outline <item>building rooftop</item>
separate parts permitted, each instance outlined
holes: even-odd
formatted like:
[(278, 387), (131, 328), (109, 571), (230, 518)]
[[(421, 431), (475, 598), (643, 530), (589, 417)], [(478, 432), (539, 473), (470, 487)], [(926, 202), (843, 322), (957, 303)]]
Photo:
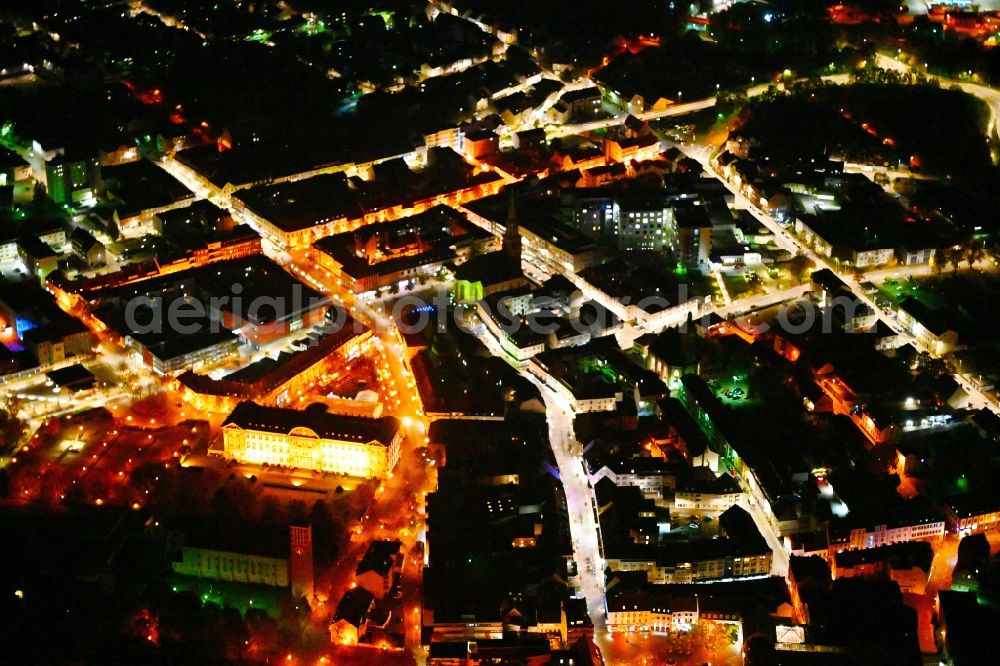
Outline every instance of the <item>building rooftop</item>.
[(822, 587), (831, 584), (831, 572), (829, 564), (821, 557), (815, 555), (803, 557), (794, 555), (789, 558), (789, 576), (797, 585), (801, 586), (808, 581)]
[[(100, 307), (107, 311), (113, 321), (117, 316), (117, 326), (123, 326), (124, 303), (138, 296), (162, 296), (165, 307), (172, 298), (187, 297), (192, 291), (202, 296), (206, 311), (215, 306), (237, 316), (237, 325), (241, 325), (241, 320), (257, 325), (265, 325), (292, 320), (313, 309), (329, 307), (329, 299), (296, 279), (264, 255), (256, 254), (245, 257), (222, 261), (159, 276), (118, 287), (104, 289), (99, 292)], [(129, 335), (126, 327), (118, 329)]]
[(373, 167), (374, 179), (367, 181), (357, 177), (347, 177), (343, 173), (323, 174), (305, 179), (243, 190), (234, 195), (253, 212), (268, 220), (284, 231), (296, 231), (337, 219), (356, 219), (367, 213), (399, 206), (410, 206), (418, 201), (457, 190), (493, 182), (502, 177), (491, 171), (477, 172), (451, 149), (436, 148), (429, 151), (428, 164), (419, 170), (411, 170), (401, 158), (380, 163)]
[(101, 174), (106, 191), (113, 195), (112, 203), (116, 208), (120, 219), (131, 217), (143, 211), (170, 205), (180, 201), (194, 198), (194, 194), (175, 178), (159, 167), (147, 160), (141, 159), (134, 162), (118, 165), (102, 167)]
[(608, 612), (623, 612), (641, 610), (649, 610), (660, 613), (694, 612), (697, 608), (697, 602), (693, 596), (675, 596), (659, 588), (663, 587), (655, 584), (639, 588), (626, 589), (608, 596), (607, 607)]
[(675, 397), (669, 397), (660, 403), (664, 420), (673, 431), (683, 440), (686, 452), (691, 457), (701, 456), (709, 446), (709, 441), (704, 431), (691, 415)]
[(58, 256), (58, 253), (51, 248), (48, 244), (42, 241), (36, 236), (32, 235), (21, 238), (17, 243), (20, 250), (30, 257), (35, 260)]
[[(709, 584), (698, 584), (648, 583), (646, 573), (642, 571), (628, 572), (618, 571), (610, 574), (607, 593), (609, 608), (613, 602), (622, 611), (634, 610), (636, 605), (643, 610), (642, 601), (651, 604), (645, 608), (668, 608), (679, 611), (692, 611), (697, 607), (701, 614), (727, 615), (744, 622), (744, 631), (751, 630), (760, 616), (769, 620), (781, 605), (789, 602), (788, 587), (782, 578), (775, 576), (743, 580), (720, 581)], [(667, 606), (666, 599), (677, 602)], [(632, 608), (628, 608), (628, 599), (632, 600)], [(618, 600), (622, 597), (626, 598), (623, 603)]]
[(548, 657), (552, 651), (549, 642), (545, 636), (528, 634), (510, 634), (501, 638), (487, 639), (477, 638), (474, 642), (466, 641), (432, 641), (429, 650), (429, 658), (432, 663), (450, 662), (467, 663), (532, 663), (536, 659)]
[(565, 582), (572, 550), (565, 513), (559, 507), (565, 502), (546, 440), (532, 427), (514, 428), (493, 422), (484, 422), (470, 433), (476, 422), (458, 421), (433, 423), (431, 440), (445, 442), (445, 465), (439, 470), (438, 489), (427, 497), (427, 546), (430, 563), (424, 574), (424, 606), (433, 610), (435, 623), (501, 621), (504, 609), (532, 599), (537, 608), (546, 605), (543, 600), (553, 594), (558, 600), (569, 596)]
[(374, 596), (363, 587), (359, 586), (350, 589), (345, 593), (332, 617), (331, 624), (343, 620), (355, 627), (360, 627), (366, 622), (374, 602)]
[(252, 399), (263, 396), (323, 359), (350, 340), (366, 331), (357, 321), (348, 318), (342, 326), (333, 330), (324, 329), (301, 351), (293, 353), (281, 351), (276, 358), (265, 357), (217, 380), (207, 376), (188, 371), (178, 377), (179, 381), (199, 393)]
[(355, 576), (371, 571), (381, 576), (386, 576), (392, 569), (401, 548), (401, 542), (394, 540), (376, 540), (371, 543), (355, 570)]
[(472, 224), (454, 209), (444, 206), (435, 206), (431, 210), (399, 221), (366, 226), (357, 230), (327, 237), (314, 243), (314, 247), (333, 258), (351, 277), (358, 279), (374, 274), (389, 274), (410, 268), (453, 258), (456, 254), (456, 246), (489, 239), (491, 235), (486, 231)]
[(945, 318), (944, 314), (929, 307), (914, 297), (907, 297), (900, 302), (898, 308), (902, 311), (908, 314), (934, 335), (939, 336), (949, 331), (954, 330), (951, 323)]
[(985, 407), (975, 412), (970, 418), (970, 421), (989, 438), (995, 440), (1000, 438), (1000, 417)]
[[(944, 522), (945, 516), (932, 501), (922, 495), (911, 499), (903, 499), (899, 496), (893, 497), (887, 493), (885, 501), (880, 501), (877, 506), (869, 506), (842, 492), (841, 488), (848, 488), (846, 481), (837, 485), (837, 477), (834, 482), (843, 500), (851, 507), (851, 511), (846, 518), (841, 519), (831, 518), (829, 530), (833, 541), (848, 539), (850, 531), (854, 529), (862, 529), (869, 531), (883, 525), (888, 528), (923, 525)], [(863, 486), (858, 489), (861, 493), (866, 492)]]
[(22, 335), (22, 339), (29, 344), (36, 345), (43, 342), (51, 342), (60, 341), (67, 336), (90, 331), (81, 321), (66, 314), (65, 318), (59, 318), (51, 323), (26, 330)]
[(572, 103), (579, 101), (600, 100), (602, 96), (601, 90), (594, 85), (593, 87), (581, 88), (564, 93), (560, 98), (563, 102)]
[(975, 592), (971, 592), (947, 590), (938, 592), (942, 631), (945, 641), (946, 654), (957, 664), (984, 664), (992, 661), (1000, 648), (1000, 640), (995, 629), (999, 619), (996, 609), (980, 603)]
[(826, 268), (813, 272), (811, 276), (812, 281), (820, 286), (826, 291), (837, 292), (848, 289), (847, 285), (831, 269)]
[(531, 176), (516, 184), (507, 186), (497, 194), (468, 203), (465, 207), (485, 219), (500, 225), (506, 225), (512, 196), (516, 202), (518, 224), (522, 229), (550, 242), (560, 249), (574, 255), (596, 252), (597, 245), (574, 228), (563, 223), (560, 212), (560, 203), (556, 188), (568, 174), (560, 173), (543, 180)]
[(845, 184), (836, 194), (840, 209), (804, 211), (798, 216), (806, 225), (833, 246), (834, 255), (849, 262), (851, 258), (844, 250), (860, 251), (886, 249), (936, 249), (950, 247), (956, 243), (956, 234), (944, 222), (918, 220), (867, 178), (857, 173), (858, 178), (841, 177)]
[(777, 513), (776, 503), (791, 494), (791, 475), (808, 470), (801, 458), (800, 452), (783, 447), (774, 447), (769, 440), (758, 437), (740, 427), (732, 410), (724, 406), (702, 377), (697, 375), (683, 375), (681, 380), (684, 391), (708, 416), (714, 429), (735, 451), (740, 458), (751, 468), (765, 495), (772, 504), (772, 509)]
[(27, 162), (22, 157), (16, 153), (3, 146), (0, 146), (0, 173), (10, 169), (27, 166)]
[[(220, 327), (207, 317), (201, 318), (187, 317), (185, 321), (186, 330), (182, 332), (167, 328), (161, 332), (139, 333), (125, 331), (124, 333), (143, 345), (153, 356), (165, 363), (216, 345), (222, 345), (228, 343), (238, 343), (239, 337), (231, 331)], [(143, 314), (137, 314), (137, 319), (143, 319)]]
[(81, 390), (92, 387), (96, 380), (92, 372), (80, 364), (75, 364), (70, 366), (47, 372), (46, 375), (55, 385), (64, 388), (68, 388), (73, 391)]
[(752, 516), (744, 509), (738, 505), (734, 505), (721, 514), (718, 519), (721, 528), (728, 538), (752, 541), (759, 538), (763, 539)]
[(845, 646), (856, 658), (865, 657), (860, 663), (871, 663), (871, 657), (877, 655), (887, 663), (917, 665), (921, 663), (916, 624), (915, 611), (904, 604), (900, 589), (894, 580), (868, 580), (861, 578), (838, 578), (833, 582), (831, 591), (825, 595), (818, 595), (809, 602), (810, 621), (821, 636), (822, 644)]
[(498, 135), (493, 130), (483, 129), (473, 129), (465, 133), (465, 141), (481, 141), (499, 139)]
[(929, 572), (934, 555), (932, 545), (927, 542), (902, 542), (873, 548), (846, 550), (835, 553), (835, 563), (838, 568), (851, 568), (863, 565), (884, 562), (897, 569), (905, 569), (916, 567)]
[[(706, 474), (692, 474), (678, 481), (676, 490), (680, 492), (710, 494), (737, 494), (743, 492), (735, 479), (729, 473), (723, 473), (718, 476), (710, 472)], [(694, 468), (699, 469), (708, 470), (708, 468)]]
[[(77, 320), (60, 309), (51, 293), (43, 289), (37, 281), (30, 280), (16, 283), (0, 281), (0, 302), (12, 311), (13, 315), (30, 323), (32, 327), (42, 327), (50, 324), (71, 326), (76, 326), (72, 322)], [(14, 325), (14, 322), (6, 322), (7, 325)]]
[(732, 531), (726, 538), (689, 540), (684, 537), (674, 538), (670, 533), (662, 534), (658, 524), (669, 520), (669, 511), (655, 506), (655, 501), (644, 497), (638, 486), (617, 486), (608, 476), (597, 482), (595, 491), (605, 557), (611, 559), (653, 561), (664, 567), (685, 567), (694, 562), (737, 556), (758, 556), (770, 553), (770, 549), (750, 517), (743, 512), (749, 522), (748, 526), (731, 513), (727, 521)]
[(271, 222), (284, 231), (295, 231), (340, 218), (352, 219), (362, 216), (362, 210), (345, 173), (320, 174), (312, 178), (240, 191), (236, 196), (252, 212)]
[(695, 205), (681, 205), (674, 208), (674, 214), (676, 222), (678, 228), (712, 228), (712, 223), (707, 206)]
[(700, 343), (693, 330), (686, 334), (676, 328), (669, 328), (659, 333), (647, 333), (636, 340), (635, 345), (648, 348), (650, 354), (655, 356), (663, 362), (670, 366), (683, 368), (697, 365), (701, 354)]
[(520, 260), (507, 254), (503, 251), (497, 251), (471, 257), (460, 265), (455, 272), (456, 279), (472, 282), (482, 282), (484, 286), (503, 283), (524, 278)]
[(1000, 511), (1000, 492), (992, 492), (988, 490), (980, 492), (968, 492), (952, 495), (944, 500), (943, 504), (959, 518), (965, 518)]
[(74, 246), (79, 246), (83, 252), (89, 252), (90, 249), (99, 244), (99, 243), (89, 231), (81, 227), (77, 227), (70, 233), (70, 240)]
[(224, 428), (228, 426), (249, 430), (287, 434), (300, 429), (324, 439), (365, 443), (375, 442), (387, 447), (399, 432), (400, 426), (398, 419), (389, 415), (374, 419), (360, 417), (330, 414), (322, 404), (312, 405), (302, 411), (262, 406), (250, 401), (246, 401), (239, 404), (222, 424)]
[(197, 548), (282, 559), (288, 558), (291, 551), (291, 539), (288, 525), (270, 524), (249, 526), (245, 525), (227, 527), (214, 524), (203, 524), (196, 521), (174, 525), (175, 529), (183, 534), (182, 544), (186, 547)]

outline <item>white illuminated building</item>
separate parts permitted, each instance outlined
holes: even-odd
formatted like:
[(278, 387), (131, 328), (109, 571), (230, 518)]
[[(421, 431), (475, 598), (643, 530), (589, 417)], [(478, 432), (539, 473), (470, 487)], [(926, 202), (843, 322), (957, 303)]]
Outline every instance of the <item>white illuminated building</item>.
[(399, 421), (393, 417), (370, 418), (330, 414), (323, 405), (313, 405), (303, 411), (261, 406), (251, 402), (242, 402), (223, 423), (223, 450), (212, 452), (243, 463), (273, 465), (332, 473), (365, 478), (385, 478), (398, 462), (402, 434)]

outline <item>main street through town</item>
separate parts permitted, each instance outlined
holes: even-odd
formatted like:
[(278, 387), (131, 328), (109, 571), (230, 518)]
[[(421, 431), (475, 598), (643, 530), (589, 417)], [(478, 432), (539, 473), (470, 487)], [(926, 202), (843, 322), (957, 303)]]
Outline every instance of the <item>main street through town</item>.
[[(547, 385), (548, 380), (531, 371), (529, 366), (513, 366), (538, 388), (544, 402), (551, 446), (565, 494), (575, 561), (578, 575), (576, 580), (579, 591), (587, 601), (588, 610), (596, 631), (602, 634), (606, 626), (606, 613), (604, 570), (594, 492), (584, 468), (581, 444), (576, 440), (573, 427), (574, 411), (563, 397)], [(768, 522), (761, 508), (754, 501), (745, 501), (741, 504), (750, 514), (773, 552), (771, 574), (783, 577), (787, 575), (789, 560), (780, 536)], [(494, 355), (509, 361), (509, 357), (482, 323), (476, 323), (470, 329)], [(742, 312), (773, 303), (773, 296), (766, 294), (749, 298), (731, 306)], [(800, 296), (804, 293), (799, 286), (776, 296), (782, 301)]]
[(353, 293), (342, 288), (335, 276), (313, 262), (311, 250), (290, 250), (275, 260), (288, 260), (286, 265), (292, 273), (329, 297), (352, 317), (373, 330), (377, 372), (384, 390), (391, 402), (386, 409), (401, 420), (405, 433), (396, 470), (378, 488), (373, 503), (352, 536), (349, 556), (344, 556), (326, 584), (327, 595), (335, 604), (353, 578), (354, 566), (371, 542), (378, 539), (400, 539), (407, 553), (403, 568), (402, 597), (400, 608), (405, 648), (420, 657), (422, 617), (420, 596), (424, 550), (421, 545), (426, 537), (426, 494), (436, 488), (434, 462), (426, 454), (428, 419), (423, 408), (405, 343), (393, 318), (377, 311), (369, 304), (358, 301)]
[[(565, 494), (579, 591), (587, 601), (588, 611), (596, 630), (603, 630), (606, 623), (606, 615), (603, 561), (601, 557), (595, 497), (582, 463), (582, 447), (575, 437), (573, 426), (573, 411), (570, 405), (537, 376), (524, 367), (518, 367), (519, 372), (537, 387), (544, 402), (551, 446)], [(474, 323), (470, 329), (494, 355), (508, 360), (508, 356), (502, 351), (496, 338), (489, 334), (481, 323)]]
[(539, 389), (545, 405), (551, 447), (556, 460), (566, 499), (580, 590), (585, 598), (590, 616), (597, 630), (603, 630), (606, 623), (606, 615), (604, 589), (604, 564), (601, 558), (595, 496), (584, 469), (581, 457), (582, 447), (575, 438), (573, 428), (573, 414), (568, 404), (529, 372), (528, 376)]

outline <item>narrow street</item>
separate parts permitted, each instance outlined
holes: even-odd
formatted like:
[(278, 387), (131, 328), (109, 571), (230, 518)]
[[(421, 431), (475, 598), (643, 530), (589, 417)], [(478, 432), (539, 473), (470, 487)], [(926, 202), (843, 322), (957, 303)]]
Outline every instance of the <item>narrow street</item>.
[[(575, 439), (573, 428), (573, 414), (571, 408), (551, 389), (530, 372), (522, 368), (520, 373), (538, 388), (545, 404), (550, 443), (563, 486), (566, 499), (575, 562), (577, 567), (579, 587), (587, 602), (588, 611), (596, 631), (603, 631), (606, 625), (606, 611), (603, 572), (603, 561), (600, 555), (599, 536), (593, 490), (590, 486), (580, 458), (581, 445)], [(480, 326), (475, 328), (475, 334), (493, 355), (507, 359), (496, 340)]]
[(580, 456), (581, 446), (574, 438), (572, 413), (555, 392), (545, 386), (529, 373), (525, 373), (539, 388), (545, 404), (551, 446), (556, 459), (566, 498), (572, 540), (580, 587), (587, 601), (588, 610), (596, 631), (603, 631), (606, 625), (606, 612), (603, 573), (604, 568), (601, 556), (594, 494), (583, 468)]

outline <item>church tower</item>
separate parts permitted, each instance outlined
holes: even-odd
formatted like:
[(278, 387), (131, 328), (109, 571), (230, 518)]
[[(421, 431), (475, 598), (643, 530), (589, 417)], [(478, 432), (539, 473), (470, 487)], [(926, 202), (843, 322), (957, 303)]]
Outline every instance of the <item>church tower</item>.
[(291, 548), (289, 562), (289, 576), (292, 592), (294, 598), (305, 597), (311, 605), (314, 597), (314, 575), (313, 554), (312, 533), (310, 524), (303, 527), (292, 525), (290, 529)]
[(512, 194), (510, 199), (503, 241), (503, 250), (507, 256), (514, 258), (520, 261), (522, 254), (522, 239), (519, 232), (518, 217), (514, 198)]

